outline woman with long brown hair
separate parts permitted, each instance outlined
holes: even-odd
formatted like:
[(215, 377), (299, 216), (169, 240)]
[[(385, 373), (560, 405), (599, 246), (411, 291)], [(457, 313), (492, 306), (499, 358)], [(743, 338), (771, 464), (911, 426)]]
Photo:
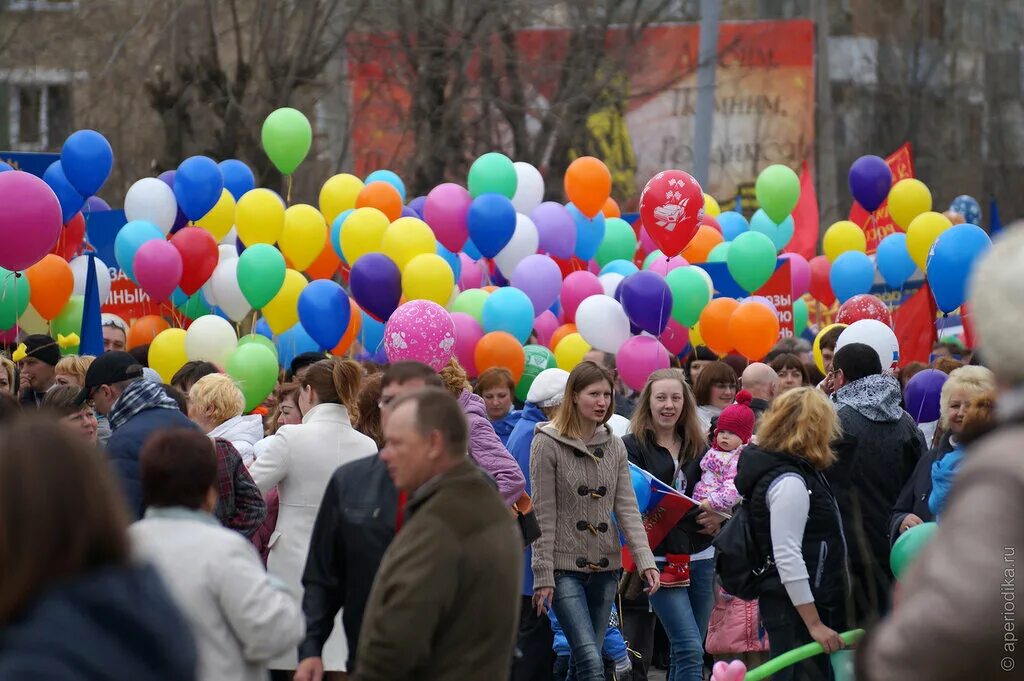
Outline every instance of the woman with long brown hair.
[(736, 396), (738, 379), (736, 372), (730, 365), (720, 361), (708, 362), (702, 369), (699, 376), (694, 383), (693, 391), (696, 399), (698, 417), (703, 431), (708, 432), (711, 422), (721, 414), (722, 410), (733, 402)]

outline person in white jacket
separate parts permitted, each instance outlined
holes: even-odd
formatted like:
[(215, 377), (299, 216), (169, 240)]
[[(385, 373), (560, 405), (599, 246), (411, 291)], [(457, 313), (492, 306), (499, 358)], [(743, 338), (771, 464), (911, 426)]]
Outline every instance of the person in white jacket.
[(266, 573), (252, 544), (236, 532), (223, 528), (211, 513), (217, 501), (217, 465), (212, 440), (193, 430), (170, 430), (156, 434), (143, 448), (140, 459), (143, 499), (148, 508), (143, 519), (130, 526), (129, 535), (134, 559), (152, 563), (190, 624), (198, 647), (198, 681), (254, 681), (265, 679), (268, 661), (297, 645), (304, 633), (304, 621), (297, 596)]
[(231, 377), (220, 373), (207, 375), (199, 379), (189, 390), (189, 417), (211, 438), (219, 438), (229, 441), (236, 449), (247, 468), (255, 459), (255, 444), (264, 438), (263, 419), (258, 415), (244, 415), (245, 399), (242, 392)]
[[(282, 426), (265, 444), (249, 471), (261, 492), (265, 493), (273, 486), (278, 485), (280, 506), (276, 529), (269, 542), (268, 571), (288, 584), (296, 593), (302, 594), (301, 580), (307, 557), (313, 528), (326, 487), (334, 471), (343, 464), (375, 454), (377, 447), (375, 441), (353, 429), (352, 422), (357, 414), (356, 401), (362, 374), (361, 367), (352, 360), (323, 359), (310, 366), (300, 382), (298, 403), (303, 415), (302, 424)], [(348, 652), (343, 626), (339, 618), (322, 652), (325, 671), (344, 671)], [(297, 665), (297, 649), (272, 661), (271, 670), (294, 670)]]

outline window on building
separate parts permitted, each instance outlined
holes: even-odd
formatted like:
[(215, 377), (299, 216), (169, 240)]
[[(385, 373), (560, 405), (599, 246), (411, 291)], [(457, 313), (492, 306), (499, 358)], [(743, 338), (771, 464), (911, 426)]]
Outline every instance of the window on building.
[[(79, 4), (78, 0), (7, 0), (6, 4), (6, 8), (10, 10), (21, 11), (28, 11), (32, 10), (41, 11), (55, 10), (59, 11), (76, 10)], [(4, 4), (2, 0), (0, 0), (0, 7)]]
[(7, 84), (8, 116), (7, 132), (10, 146), (13, 150), (26, 151), (39, 151), (50, 150), (64, 140), (72, 130), (71, 88), (69, 84), (45, 84), (18, 82)]

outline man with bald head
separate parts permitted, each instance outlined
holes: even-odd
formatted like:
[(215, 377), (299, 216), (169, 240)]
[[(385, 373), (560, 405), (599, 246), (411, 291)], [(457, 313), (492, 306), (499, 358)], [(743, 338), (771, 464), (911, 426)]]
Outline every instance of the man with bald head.
[(751, 392), (752, 398), (750, 406), (758, 421), (763, 413), (769, 408), (778, 390), (779, 378), (777, 372), (765, 363), (751, 363), (743, 372), (740, 379), (741, 389)]

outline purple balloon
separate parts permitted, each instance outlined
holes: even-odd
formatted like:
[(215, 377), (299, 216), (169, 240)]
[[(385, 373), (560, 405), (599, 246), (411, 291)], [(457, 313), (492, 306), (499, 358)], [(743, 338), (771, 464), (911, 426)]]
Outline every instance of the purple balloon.
[(864, 208), (870, 212), (874, 211), (885, 201), (892, 186), (893, 179), (891, 171), (885, 160), (877, 156), (866, 155), (857, 159), (850, 168), (848, 179), (850, 191), (856, 201)]
[(559, 258), (571, 258), (574, 254), (576, 242), (576, 227), (574, 219), (568, 209), (560, 203), (550, 201), (542, 203), (534, 209), (530, 216), (536, 227), (539, 235), (539, 251), (548, 253)]
[(111, 208), (107, 202), (98, 196), (92, 196), (86, 199), (85, 211), (91, 213), (110, 211)]
[(401, 212), (401, 217), (411, 217), (419, 219), (420, 215), (410, 206), (403, 206)]
[(914, 375), (908, 382), (904, 390), (904, 398), (906, 406), (906, 410), (918, 424), (932, 422), (938, 420), (940, 416), (940, 396), (942, 388), (948, 377), (944, 372), (933, 369), (925, 369)]
[[(182, 211), (179, 205), (174, 223), (169, 234), (174, 234), (188, 223), (188, 219)], [(158, 179), (165, 183), (173, 190), (176, 170), (166, 170), (158, 176)]]
[(401, 274), (396, 264), (388, 257), (380, 253), (368, 253), (357, 259), (350, 271), (350, 290), (353, 297), (362, 309), (379, 321), (386, 321), (397, 308), (402, 294), (401, 281)]
[(417, 216), (422, 220), (424, 213), (424, 208), (427, 196), (418, 196), (413, 199), (407, 204), (409, 208), (416, 212)]
[(557, 264), (547, 255), (535, 254), (526, 257), (515, 267), (510, 280), (511, 284), (525, 293), (531, 301), (534, 307), (534, 317), (538, 316), (553, 305), (561, 293), (562, 279), (561, 271)]
[(624, 310), (631, 322), (641, 329), (653, 335), (660, 335), (668, 324), (673, 304), (672, 294), (663, 277), (651, 271), (640, 271), (624, 279), (620, 285), (620, 300)]

